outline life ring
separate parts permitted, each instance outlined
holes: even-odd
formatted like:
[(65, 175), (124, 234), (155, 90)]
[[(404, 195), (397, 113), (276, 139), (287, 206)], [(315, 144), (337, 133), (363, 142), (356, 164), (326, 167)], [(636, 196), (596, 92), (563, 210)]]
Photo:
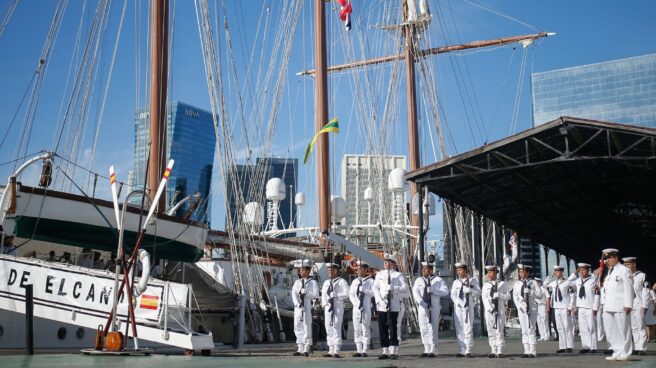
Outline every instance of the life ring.
[[(138, 255), (138, 259), (142, 262), (142, 275), (139, 279), (139, 282), (133, 285), (133, 293), (135, 297), (139, 296), (146, 290), (148, 281), (150, 274), (151, 269), (150, 256), (148, 252), (140, 248)], [(130, 280), (132, 280), (134, 272), (136, 268), (136, 263), (132, 268), (132, 269), (129, 275)]]

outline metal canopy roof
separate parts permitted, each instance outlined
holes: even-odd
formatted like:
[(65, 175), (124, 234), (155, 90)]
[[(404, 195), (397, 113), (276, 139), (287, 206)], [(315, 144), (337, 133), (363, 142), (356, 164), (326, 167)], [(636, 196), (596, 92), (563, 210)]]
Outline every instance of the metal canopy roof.
[(451, 158), (408, 172), (406, 179), (427, 187), (431, 192), (477, 212), (575, 260), (597, 263), (602, 249), (611, 246), (620, 249), (620, 256), (637, 256), (639, 269), (653, 276), (656, 272), (656, 129), (637, 127), (569, 117), (561, 118)]

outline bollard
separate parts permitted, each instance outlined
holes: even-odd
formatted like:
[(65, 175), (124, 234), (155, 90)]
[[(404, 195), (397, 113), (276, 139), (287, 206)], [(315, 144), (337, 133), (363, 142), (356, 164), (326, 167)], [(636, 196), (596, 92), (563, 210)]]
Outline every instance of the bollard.
[(33, 320), (33, 285), (25, 285), (25, 305), (26, 327), (26, 355), (34, 355), (34, 349)]

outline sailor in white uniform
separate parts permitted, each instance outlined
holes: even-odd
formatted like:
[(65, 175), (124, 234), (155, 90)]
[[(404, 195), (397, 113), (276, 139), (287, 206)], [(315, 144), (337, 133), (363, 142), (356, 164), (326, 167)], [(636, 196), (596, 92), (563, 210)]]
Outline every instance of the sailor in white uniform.
[(349, 297), (349, 287), (347, 282), (342, 278), (338, 276), (340, 267), (338, 264), (332, 263), (327, 271), (329, 272), (329, 279), (324, 282), (321, 293), (321, 304), (324, 309), (324, 319), (327, 339), (327, 343), (329, 350), (323, 357), (341, 358), (340, 353), (342, 342), (342, 326), (344, 310), (344, 301)]
[(312, 302), (319, 297), (319, 290), (317, 282), (313, 279), (309, 277), (312, 266), (311, 261), (306, 259), (302, 261), (300, 269), (300, 278), (296, 280), (292, 288), (292, 298), (294, 306), (294, 332), (296, 336), (297, 350), (293, 355), (298, 356), (302, 355), (309, 356), (312, 343)]
[(539, 288), (542, 294), (542, 297), (538, 299), (536, 297), (537, 311), (537, 319), (536, 323), (538, 332), (540, 337), (538, 341), (549, 341), (550, 333), (548, 321), (547, 305), (547, 301), (549, 294), (546, 288), (542, 284), (542, 279), (537, 277), (533, 279), (536, 284), (536, 289)]
[(648, 307), (649, 299), (649, 284), (645, 278), (645, 274), (637, 269), (636, 261), (636, 257), (624, 257), (623, 260), (625, 266), (632, 272), (634, 293), (633, 308), (631, 312), (631, 326), (634, 346), (633, 351), (633, 355), (645, 355), (647, 346), (647, 331), (645, 321), (646, 311)]
[(352, 315), (354, 331), (354, 340), (356, 344), (356, 348), (357, 352), (352, 356), (357, 357), (367, 357), (371, 334), (370, 328), (371, 320), (371, 300), (373, 297), (373, 279), (369, 274), (369, 265), (361, 261), (357, 261), (357, 271), (358, 277), (352, 282), (349, 294), (349, 298), (353, 306), (353, 315)]
[(398, 359), (398, 349), (399, 343), (398, 334), (398, 317), (403, 299), (408, 292), (408, 288), (403, 274), (395, 270), (397, 260), (396, 255), (386, 253), (384, 257), (384, 270), (378, 272), (375, 277), (373, 286), (373, 290), (375, 299), (382, 351), (378, 359)]
[(424, 346), (424, 351), (419, 357), (435, 357), (436, 349), (438, 342), (438, 336), (441, 306), (440, 301), (441, 297), (449, 295), (449, 291), (447, 286), (443, 279), (436, 275), (433, 275), (433, 264), (426, 262), (422, 262), (422, 276), (417, 278), (412, 289), (412, 294), (418, 310), (418, 321), (422, 342)]
[(558, 333), (559, 348), (556, 353), (569, 353), (573, 352), (573, 343), (574, 331), (572, 317), (571, 315), (573, 306), (573, 301), (570, 292), (570, 288), (573, 282), (577, 277), (576, 273), (572, 273), (568, 279), (563, 277), (564, 268), (559, 265), (554, 265), (554, 277), (548, 276), (545, 280), (545, 286), (552, 289), (550, 298), (551, 302), (551, 306), (554, 310), (554, 314)]
[(591, 265), (587, 263), (578, 263), (577, 267), (580, 273), (580, 277), (574, 281), (575, 288), (574, 309), (577, 315), (582, 348), (578, 353), (597, 353), (597, 345), (596, 316), (600, 307), (600, 300), (599, 289), (596, 276), (590, 273)]
[(487, 281), (482, 285), (481, 298), (483, 303), (485, 315), (485, 320), (491, 352), (488, 356), (490, 358), (503, 358), (503, 348), (505, 344), (504, 330), (506, 321), (505, 316), (506, 303), (510, 298), (509, 290), (505, 282), (497, 279), (498, 268), (494, 265), (486, 265), (485, 268), (487, 275)]
[(634, 294), (633, 287), (633, 280), (631, 272), (628, 268), (619, 263), (619, 251), (613, 248), (609, 248), (602, 251), (607, 261), (608, 271), (604, 281), (602, 293), (602, 302), (604, 306), (603, 315), (605, 332), (610, 343), (613, 354), (605, 359), (610, 360), (627, 360), (630, 356), (632, 352), (632, 337), (631, 330), (630, 315), (633, 305)]
[(455, 263), (457, 278), (453, 283), (451, 290), (451, 298), (454, 304), (454, 313), (453, 318), (459, 350), (456, 356), (472, 358), (471, 351), (474, 345), (473, 334), (474, 310), (474, 302), (473, 298), (480, 296), (481, 291), (476, 279), (469, 277), (466, 264), (460, 263)]
[(531, 267), (527, 265), (517, 264), (519, 280), (514, 284), (513, 291), (513, 300), (517, 309), (522, 333), (522, 341), (524, 348), (523, 358), (536, 358), (536, 334), (538, 315), (538, 300), (544, 299), (542, 288), (530, 277)]

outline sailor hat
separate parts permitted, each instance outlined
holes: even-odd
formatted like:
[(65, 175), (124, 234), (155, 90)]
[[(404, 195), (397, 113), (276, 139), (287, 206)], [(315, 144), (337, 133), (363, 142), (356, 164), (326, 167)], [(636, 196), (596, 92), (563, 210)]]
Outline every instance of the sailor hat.
[(390, 253), (385, 253), (384, 256), (384, 260), (389, 261), (391, 261), (397, 263), (397, 258), (396, 254)]
[(369, 268), (369, 264), (363, 261), (359, 260), (356, 263), (357, 267)]
[(421, 266), (424, 267), (429, 267), (433, 268), (435, 266), (432, 263), (424, 261), (425, 262), (421, 262)]
[(615, 248), (607, 248), (602, 251), (602, 254), (605, 256), (610, 256), (615, 255), (616, 257), (619, 253), (619, 250)]
[(534, 277), (536, 278), (533, 278), (533, 280), (538, 282), (542, 282), (542, 279), (538, 277)]
[(326, 266), (328, 266), (328, 268), (333, 268), (340, 269), (340, 265), (339, 265), (336, 263), (330, 263)]
[(304, 268), (311, 269), (312, 267), (312, 261), (308, 259), (305, 259), (301, 261), (300, 268)]
[(587, 263), (577, 263), (577, 267), (580, 268), (591, 268), (591, 265)]
[(626, 263), (626, 262), (630, 262), (632, 263), (636, 262), (637, 258), (638, 257), (626, 257), (622, 258), (622, 261)]
[(459, 263), (455, 263), (455, 265), (454, 265), (456, 269), (461, 268), (467, 269), (469, 267), (466, 264), (458, 262)]
[(490, 271), (498, 272), (498, 267), (495, 265), (486, 265), (485, 268), (485, 270), (489, 272)]
[(559, 265), (554, 265), (553, 270), (556, 271), (564, 271), (564, 267)]
[(520, 270), (531, 270), (532, 268), (533, 267), (528, 265), (522, 264), (518, 264), (517, 267)]

